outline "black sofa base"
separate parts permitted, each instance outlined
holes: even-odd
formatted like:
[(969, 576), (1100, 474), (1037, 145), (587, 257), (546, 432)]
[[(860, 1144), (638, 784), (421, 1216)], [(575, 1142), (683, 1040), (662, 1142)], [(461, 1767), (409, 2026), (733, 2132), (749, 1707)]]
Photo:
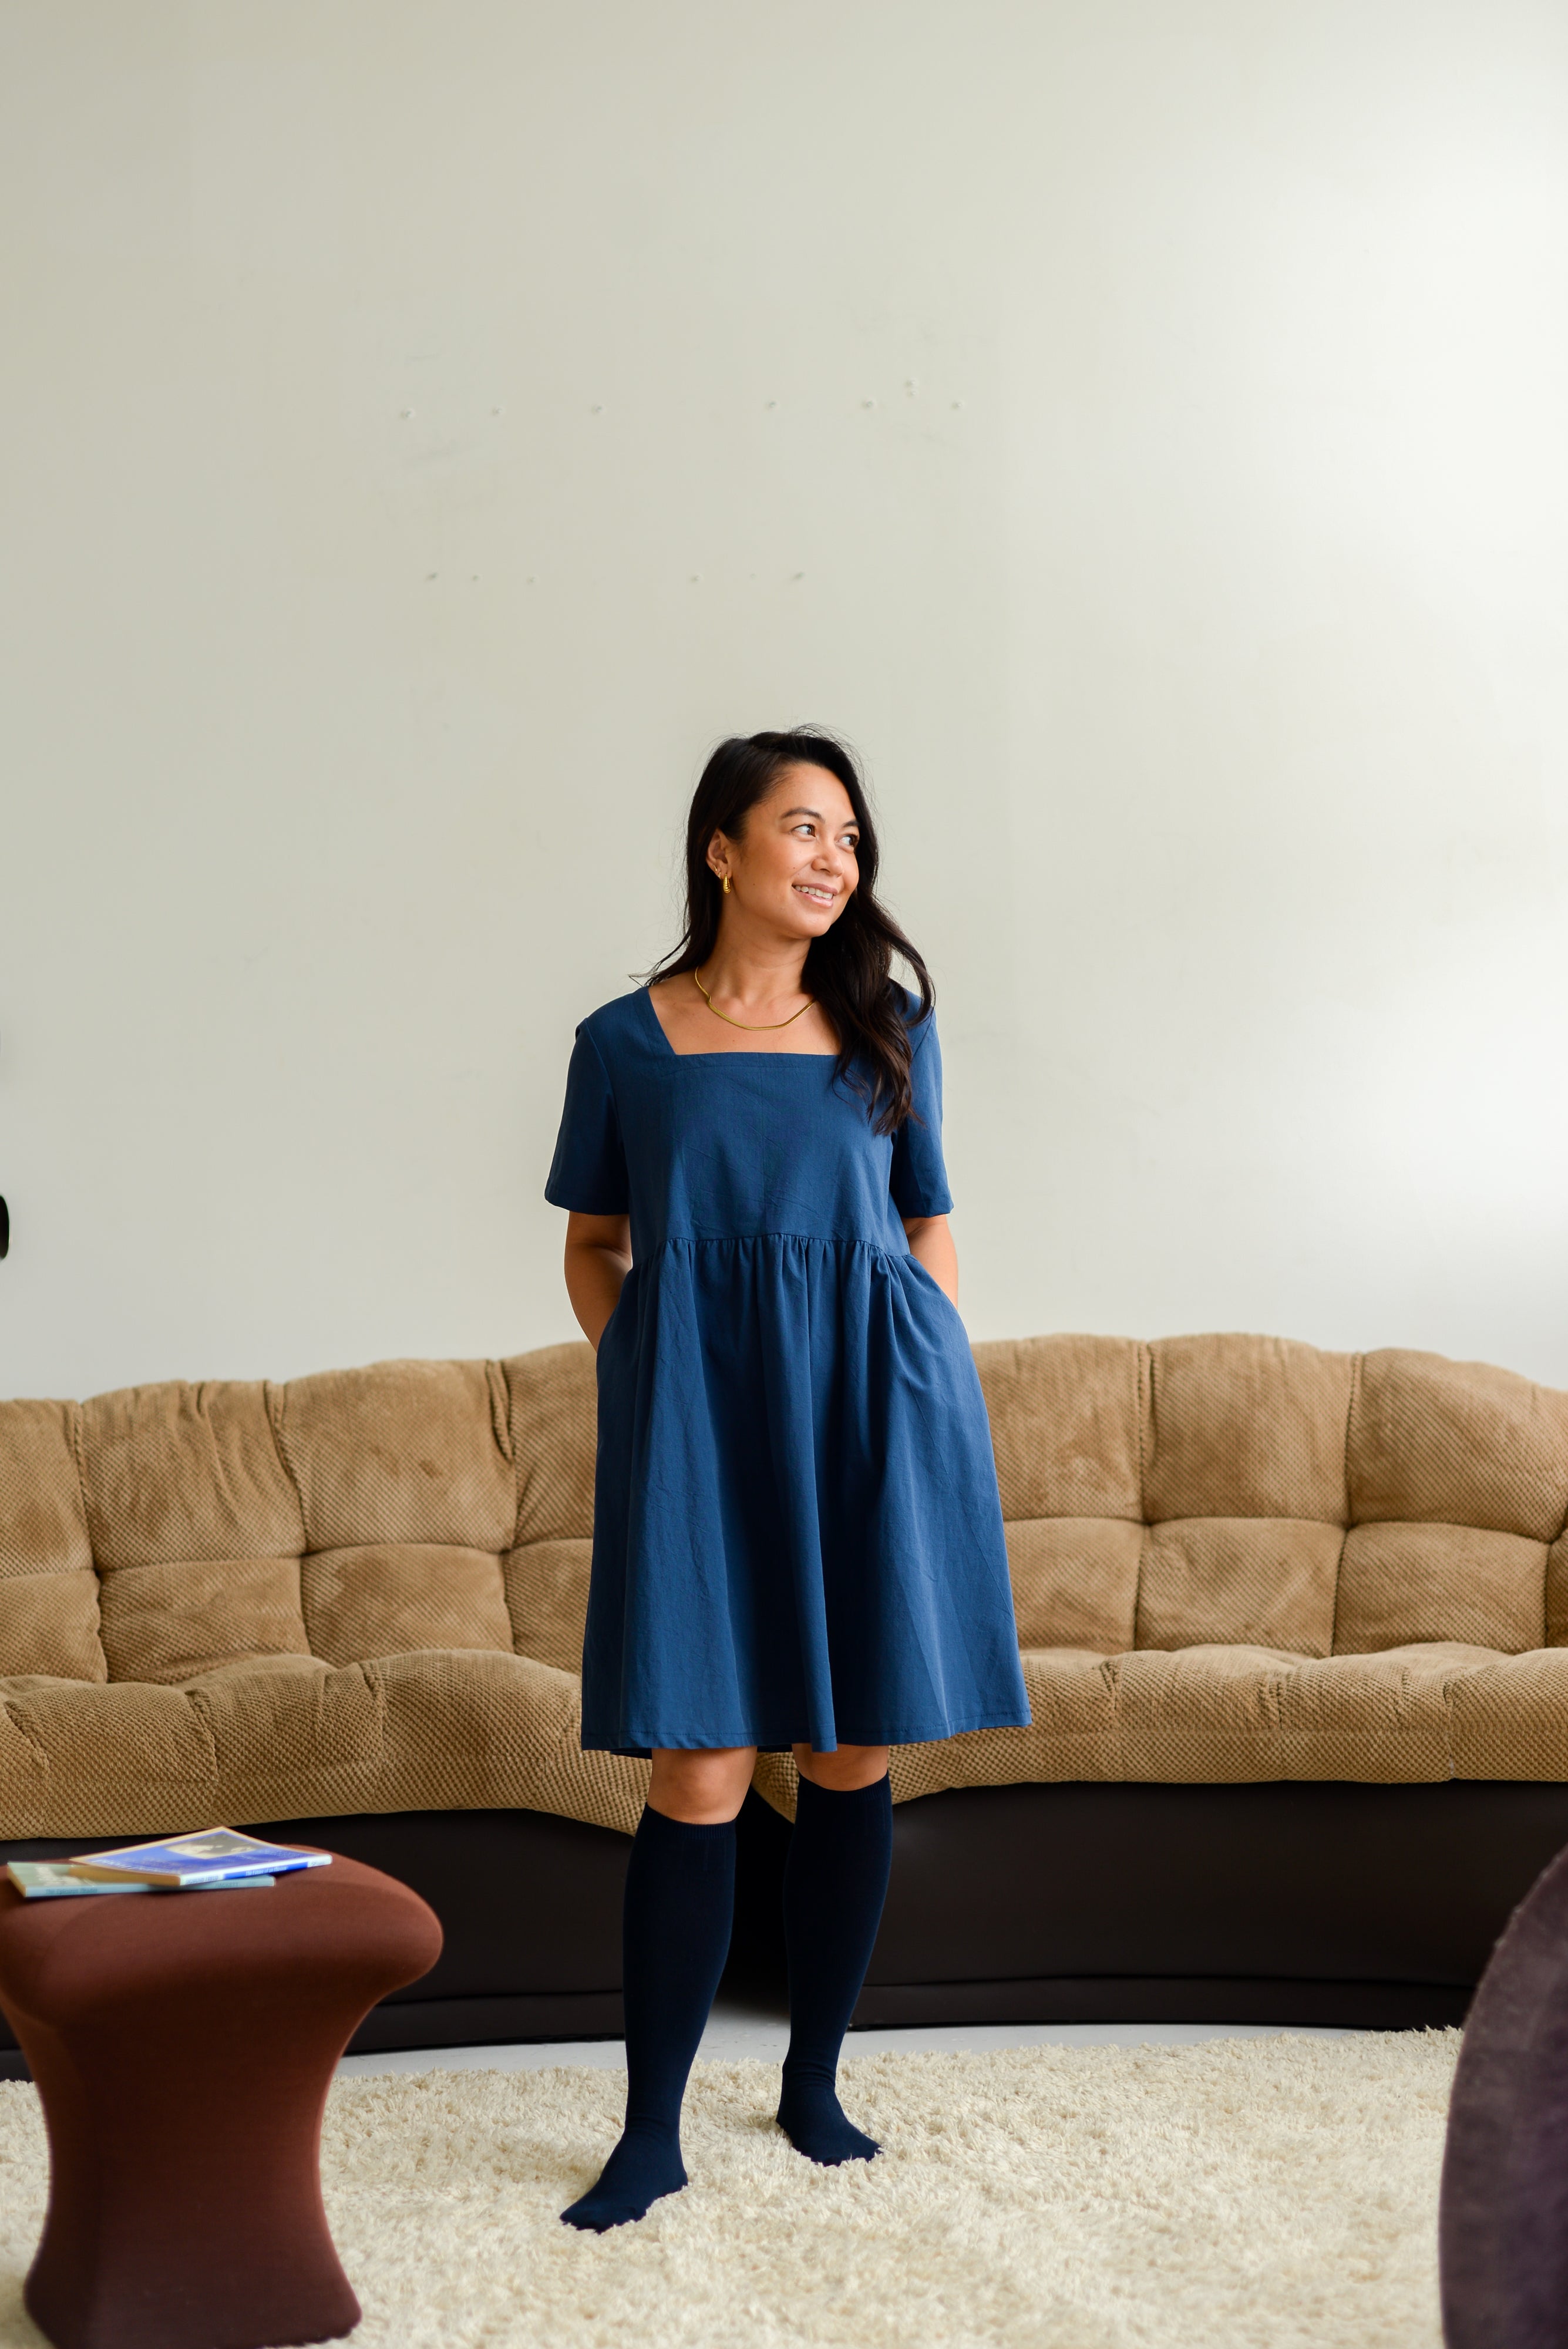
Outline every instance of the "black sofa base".
[[(1457, 1782), (1405, 1785), (1282, 1782), (1251, 1785), (1032, 1785), (954, 1790), (895, 1806), (893, 1878), (855, 2028), (1032, 2023), (1244, 2023), (1396, 2029), (1459, 2023), (1510, 1913), (1568, 1838), (1568, 1783)], [(441, 1919), (446, 1947), (431, 1973), (376, 2008), (350, 2044), (352, 2053), (620, 2035), (620, 1903), (629, 1838), (616, 1832), (522, 1809), (368, 1815), (256, 1824), (261, 1833), (321, 1845), (383, 1869), (419, 1890)], [(791, 1827), (753, 1794), (742, 1813), (731, 1982), (784, 2001), (780, 1896)], [(0, 1859), (70, 1856), (121, 1838), (47, 1838), (0, 1846)], [(26, 2077), (22, 2056), (0, 2022), (0, 2077)]]
[(877, 1986), (867, 1990), (856, 2010), (852, 2030), (961, 2024), (1177, 2023), (1327, 2026), (1380, 2030), (1406, 2030), (1462, 2023), (1471, 1991), (1424, 1984), (1126, 1976)]
[[(1568, 1838), (1568, 1784), (1450, 1781), (1408, 1785), (1288, 1781), (1235, 1785), (1092, 1784), (1030, 1785), (954, 1790), (895, 1806), (893, 1871), (888, 1900), (854, 2025), (1075, 2021), (1259, 2022), (1398, 2028), (1459, 2022), (1508, 1916)], [(769, 1832), (776, 1856), (787, 1846), (788, 1828)]]
[(383, 2003), (372, 2011), (352, 2039), (348, 2053), (357, 2054), (400, 2050), (620, 2038), (624, 2029), (621, 1992), (517, 1994)]

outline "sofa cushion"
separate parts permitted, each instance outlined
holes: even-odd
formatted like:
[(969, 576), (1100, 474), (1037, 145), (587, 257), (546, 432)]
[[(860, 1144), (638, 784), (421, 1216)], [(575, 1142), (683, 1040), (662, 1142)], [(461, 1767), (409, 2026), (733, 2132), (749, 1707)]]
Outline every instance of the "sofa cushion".
[[(1568, 1723), (1568, 1651), (1511, 1659), (1458, 1643), (1419, 1643), (1378, 1655), (1315, 1658), (1231, 1644), (1106, 1657), (1085, 1651), (1025, 1651), (1023, 1661), (1033, 1721), (1028, 1728), (969, 1733), (938, 1744), (894, 1749), (891, 1769), (896, 1801), (963, 1785), (1081, 1780), (1168, 1783), (1235, 1783), (1290, 1779), (1389, 1783), (1438, 1781), (1458, 1775), (1568, 1776), (1568, 1733), (1551, 1723)], [(762, 1756), (755, 1775), (760, 1791), (778, 1808), (792, 1811), (794, 1765), (788, 1756)], [(1562, 1767), (1497, 1769), (1505, 1747), (1487, 1743), (1486, 1723), (1507, 1716), (1511, 1752), (1530, 1765), (1560, 1754)]]
[(1147, 1520), (1217, 1516), (1315, 1519), (1343, 1526), (1348, 1519), (1345, 1466), (1345, 1434), (1354, 1381), (1355, 1358), (1274, 1338), (1215, 1335), (1166, 1340), (1150, 1346), (1142, 1498)]
[(1463, 1778), (1542, 1781), (1568, 1779), (1568, 1651), (1557, 1648), (1495, 1658), (1451, 1683), (1453, 1775)]
[(1004, 1518), (1095, 1517), (1143, 1521), (1140, 1455), (1146, 1350), (1129, 1340), (1085, 1335), (985, 1342), (973, 1349), (991, 1423)]
[(180, 1693), (202, 1723), (212, 1751), (216, 1784), (232, 1792), (288, 1782), (327, 1795), (323, 1810), (356, 1808), (359, 1795), (373, 1793), (385, 1773), (384, 1694), (379, 1675), (357, 1664), (337, 1669), (314, 1657), (275, 1657), (225, 1664), (189, 1678)]
[(1410, 1647), (1376, 1656), (1313, 1659), (1241, 1646), (1204, 1647), (1166, 1655), (1140, 1654), (1126, 1659), (1120, 1679), (1120, 1775), (1157, 1780), (1360, 1779), (1381, 1783), (1439, 1779), (1451, 1775), (1449, 1691), (1453, 1678), (1492, 1660), (1487, 1651), (1448, 1645)]
[(649, 1764), (601, 1752), (584, 1753), (580, 1744), (581, 1709), (579, 1678), (529, 1659), (496, 1654), (461, 1656), (423, 1653), (388, 1660), (375, 1670), (384, 1687), (389, 1782), (407, 1790), (393, 1807), (482, 1807), (507, 1805), (552, 1812), (632, 1833), (640, 1816), (649, 1775)]
[(0, 1674), (37, 1673), (84, 1682), (102, 1682), (109, 1676), (99, 1634), (99, 1584), (90, 1570), (0, 1577)]
[(24, 1400), (0, 1406), (0, 1576), (91, 1572), (94, 1563), (76, 1450), (78, 1407), (74, 1403)]
[[(16, 1778), (8, 1765), (0, 1770), (0, 1832), (10, 1837), (58, 1834), (130, 1833), (166, 1816), (192, 1816), (192, 1825), (211, 1825), (219, 1814), (197, 1819), (215, 1779), (213, 1749), (205, 1726), (180, 1690), (129, 1682), (96, 1686), (28, 1674), (0, 1681), (0, 1706), (33, 1756), (35, 1766)], [(63, 1822), (80, 1817), (79, 1828)]]
[(332, 1664), (345, 1664), (425, 1650), (510, 1650), (513, 1645), (500, 1558), (486, 1551), (452, 1546), (389, 1544), (348, 1547), (306, 1555), (300, 1572), (303, 1604), (311, 1652)]
[(215, 1561), (181, 1561), (121, 1568), (104, 1577), (101, 1588), (102, 1641), (110, 1676), (115, 1680), (175, 1683), (227, 1663), (248, 1661), (264, 1655), (306, 1655), (310, 1650), (301, 1607), (300, 1560), (292, 1556)]
[(1340, 1654), (1387, 1650), (1412, 1642), (1456, 1641), (1510, 1654), (1542, 1647), (1544, 1636), (1547, 1545), (1519, 1535), (1444, 1524), (1384, 1522), (1354, 1526), (1346, 1537), (1340, 1568), (1334, 1648)]
[(1208, 1516), (1168, 1521), (1152, 1526), (1144, 1544), (1138, 1590), (1135, 1643), (1138, 1650), (1178, 1649), (1229, 1641), (1325, 1657), (1334, 1646), (1335, 1583), (1344, 1536), (1339, 1526), (1307, 1518)]
[(1550, 1647), (1568, 1645), (1568, 1532), (1549, 1548), (1546, 1575), (1546, 1620), (1545, 1643)]
[(513, 1542), (516, 1506), (505, 1388), (498, 1365), (483, 1362), (393, 1361), (363, 1370), (308, 1376), (268, 1391), (277, 1449), (299, 1495), (304, 1522), (303, 1548), (317, 1551), (368, 1545), (446, 1545), (499, 1553)]
[(535, 1541), (514, 1549), (504, 1563), (505, 1595), (515, 1652), (574, 1674), (580, 1671), (591, 1560), (591, 1542), (586, 1538)]
[(1020, 1642), (1027, 1647), (1093, 1650), (1106, 1654), (1133, 1645), (1141, 1559), (1147, 1532), (1141, 1523), (1098, 1517), (1019, 1518), (1005, 1523), (1005, 1534)]
[(74, 1403), (23, 1400), (0, 1408), (0, 1674), (41, 1674), (95, 1683), (106, 1680), (108, 1670), (99, 1633), (99, 1592), (77, 1454), (78, 1413)]
[(1435, 1355), (1390, 1349), (1366, 1356), (1350, 1422), (1347, 1458), (1353, 1521), (1448, 1522), (1552, 1543), (1568, 1526), (1568, 1395), (1489, 1365), (1455, 1362)]
[(275, 1658), (223, 1667), (175, 1688), (117, 1682), (95, 1689), (36, 1676), (0, 1681), (0, 1836), (137, 1836), (213, 1824), (421, 1808), (519, 1806), (633, 1832), (649, 1776), (646, 1763), (578, 1750), (580, 1711), (576, 1678), (512, 1655), (427, 1651), (336, 1670), (310, 1658)]
[(180, 1381), (119, 1391), (95, 1398), (79, 1407), (80, 1454), (93, 1559), (100, 1571), (182, 1560), (297, 1556), (306, 1544), (299, 1499), (275, 1448), (261, 1384), (213, 1381), (197, 1386)]
[(585, 1340), (540, 1349), (502, 1364), (509, 1395), (509, 1423), (517, 1493), (515, 1528), (500, 1547), (555, 1539), (588, 1538), (592, 1534), (596, 1439), (597, 1371), (595, 1353)]

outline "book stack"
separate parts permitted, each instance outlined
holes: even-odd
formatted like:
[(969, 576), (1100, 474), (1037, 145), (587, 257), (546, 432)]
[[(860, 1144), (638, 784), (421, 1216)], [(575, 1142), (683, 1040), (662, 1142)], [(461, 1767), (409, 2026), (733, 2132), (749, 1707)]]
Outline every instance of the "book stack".
[(96, 1895), (271, 1888), (280, 1876), (330, 1865), (331, 1854), (308, 1848), (268, 1843), (232, 1829), (221, 1827), (66, 1860), (8, 1862), (5, 1874), (26, 1899)]

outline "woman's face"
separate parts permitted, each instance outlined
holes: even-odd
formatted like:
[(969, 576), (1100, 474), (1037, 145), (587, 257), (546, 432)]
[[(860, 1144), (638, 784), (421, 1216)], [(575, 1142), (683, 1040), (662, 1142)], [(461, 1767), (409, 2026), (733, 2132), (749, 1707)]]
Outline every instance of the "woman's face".
[(730, 876), (732, 894), (727, 904), (794, 936), (810, 938), (825, 934), (843, 910), (857, 883), (858, 825), (849, 796), (838, 780), (824, 768), (798, 762), (784, 770), (770, 794), (752, 807), (740, 839), (716, 832), (709, 846), (708, 863), (716, 874)]

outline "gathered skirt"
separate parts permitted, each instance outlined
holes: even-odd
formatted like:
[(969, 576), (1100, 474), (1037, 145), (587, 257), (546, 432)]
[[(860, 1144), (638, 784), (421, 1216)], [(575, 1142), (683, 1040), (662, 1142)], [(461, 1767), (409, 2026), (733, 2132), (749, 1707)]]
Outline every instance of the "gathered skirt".
[(583, 1671), (583, 1746), (645, 1755), (654, 1748), (910, 1744), (1028, 1721), (987, 1414), (967, 1337), (955, 1308), (916, 1257), (867, 1243), (775, 1234), (670, 1241), (629, 1273), (599, 1347), (595, 1535)]

